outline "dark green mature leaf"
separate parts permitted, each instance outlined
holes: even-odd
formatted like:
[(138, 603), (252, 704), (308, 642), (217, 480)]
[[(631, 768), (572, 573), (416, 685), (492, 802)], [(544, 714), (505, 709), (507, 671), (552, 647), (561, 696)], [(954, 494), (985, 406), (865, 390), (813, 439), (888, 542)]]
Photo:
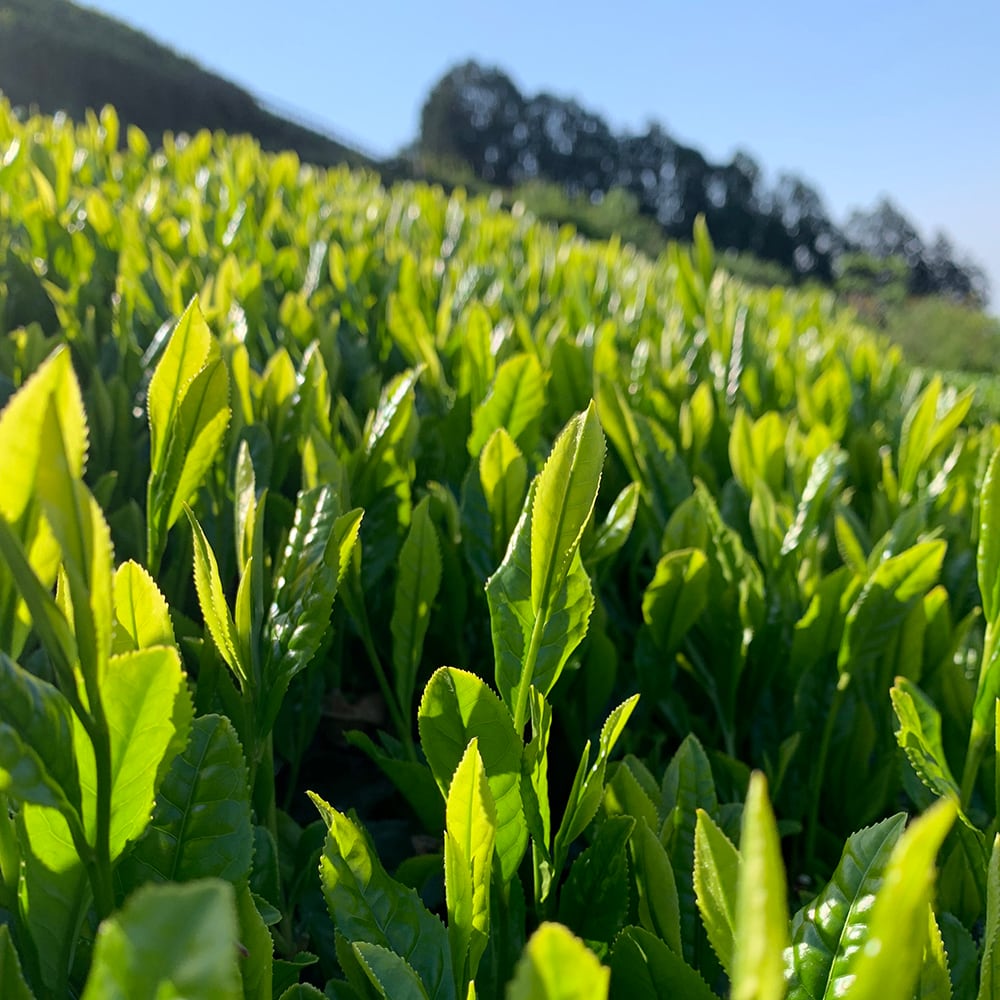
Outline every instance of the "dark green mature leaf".
[(955, 818), (956, 806), (952, 800), (942, 800), (913, 822), (896, 844), (884, 873), (883, 884), (873, 903), (865, 942), (855, 952), (847, 973), (853, 977), (850, 1000), (909, 1000), (921, 968), (928, 935), (928, 911), (933, 891), (936, 855)]
[(164, 885), (139, 889), (118, 913), (104, 922), (97, 932), (91, 972), (81, 1000), (135, 1000), (140, 997), (182, 997), (186, 1000), (238, 1000), (242, 995), (235, 943), (239, 937), (233, 889), (226, 881), (206, 880), (186, 885)]
[[(383, 772), (393, 783), (412, 808), (428, 833), (436, 835), (443, 829), (445, 822), (445, 804), (440, 791), (427, 764), (404, 758), (391, 752), (393, 744), (387, 743), (388, 749), (375, 743), (366, 733), (359, 731), (345, 732), (346, 741), (362, 750)], [(386, 734), (381, 734), (382, 741), (386, 741)]]
[(212, 876), (240, 885), (249, 877), (253, 846), (247, 769), (235, 730), (229, 720), (216, 714), (197, 718), (191, 728), (190, 741), (182, 754), (174, 759), (159, 790), (149, 828), (118, 870), (127, 888), (146, 881), (185, 882)]
[(542, 923), (529, 940), (506, 993), (507, 1000), (607, 1000), (611, 973), (584, 944), (562, 925), (553, 923)]
[(794, 915), (791, 927), (792, 945), (787, 1000), (830, 1000), (841, 995), (850, 982), (848, 970), (859, 948), (863, 947), (868, 935), (872, 902), (882, 885), (892, 851), (903, 832), (906, 820), (905, 814), (899, 814), (854, 834), (848, 839), (839, 863), (830, 881), (813, 901)]
[(782, 1000), (785, 994), (784, 953), (788, 943), (788, 916), (785, 873), (776, 821), (768, 799), (766, 778), (760, 771), (751, 775), (743, 816), (737, 897), (731, 997), (735, 1000)]
[(16, 800), (54, 807), (65, 813), (71, 810), (78, 814), (81, 808), (81, 793), (76, 761), (72, 751), (74, 721), (69, 703), (57, 689), (26, 671), (0, 652), (0, 790)]
[(684, 961), (680, 954), (673, 951), (659, 938), (639, 927), (629, 927), (617, 938), (611, 957), (611, 987), (613, 996), (639, 1000), (663, 1000), (670, 997), (684, 998), (684, 1000), (718, 1000), (715, 994), (696, 971)]
[(436, 671), (425, 688), (418, 712), (418, 726), (423, 750), (439, 787), (446, 799), (452, 778), (471, 740), (476, 737), (496, 810), (497, 821), (496, 850), (506, 882), (514, 875), (526, 848), (528, 835), (520, 791), (520, 778), (523, 744), (514, 729), (508, 712), (493, 691), (476, 675), (450, 667), (443, 667)]
[(693, 879), (697, 905), (710, 943), (727, 975), (732, 975), (737, 913), (738, 881), (740, 866), (740, 853), (704, 808), (698, 809), (695, 832)]
[(244, 882), (236, 888), (236, 900), (239, 935), (239, 942), (243, 950), (239, 967), (243, 988), (243, 1000), (271, 1000), (273, 993), (274, 942), (248, 885)]
[(593, 841), (574, 862), (560, 894), (559, 920), (585, 940), (610, 944), (625, 924), (630, 900), (627, 847), (635, 822), (631, 817), (622, 816), (609, 819), (599, 826)]
[[(675, 877), (669, 858), (663, 845), (644, 819), (638, 819), (630, 843), (635, 878), (638, 894), (638, 913), (641, 926), (663, 940), (675, 954), (682, 955), (679, 901)], [(696, 860), (695, 877), (698, 870)]]
[(315, 794), (309, 794), (327, 825), (328, 833), (320, 862), (320, 880), (329, 912), (339, 932), (352, 944), (365, 942), (386, 948), (404, 959), (417, 973), (429, 997), (452, 1000), (456, 997), (447, 932), (443, 924), (424, 907), (416, 893), (389, 877), (365, 835), (352, 820), (331, 807)]
[(432, 607), (441, 585), (442, 565), (437, 533), (429, 513), (430, 498), (426, 497), (414, 508), (410, 528), (400, 552), (393, 610), (390, 625), (395, 688), (400, 707), (405, 717), (410, 717), (416, 679)]
[(694, 962), (698, 918), (693, 875), (697, 813), (700, 808), (710, 815), (715, 814), (718, 806), (711, 766), (701, 744), (693, 734), (689, 734), (682, 742), (665, 772), (662, 785), (662, 812), (666, 818), (661, 834), (672, 863), (676, 880), (679, 900), (682, 938), (685, 960)]
[(503, 427), (515, 441), (522, 453), (532, 454), (537, 441), (541, 417), (545, 407), (544, 390), (546, 377), (537, 358), (528, 354), (519, 354), (506, 360), (497, 371), (492, 385), (486, 397), (473, 413), (472, 431), (468, 440), (468, 451), (472, 457), (478, 456), (490, 437), (498, 428)]
[(404, 958), (385, 947), (367, 942), (353, 942), (351, 946), (362, 968), (380, 996), (386, 1000), (428, 1000), (428, 995), (417, 974)]
[(359, 522), (352, 512), (341, 516), (339, 499), (326, 486), (300, 493), (296, 508), (295, 519), (278, 571), (273, 599), (267, 613), (264, 632), (265, 649), (262, 733), (270, 731), (291, 680), (309, 665), (329, 625), (329, 617), (340, 580), (357, 537)]
[(987, 900), (986, 921), (982, 945), (982, 959), (980, 969), (980, 987), (976, 1000), (992, 1000), (1000, 989), (1000, 836), (996, 836), (994, 840), (987, 871)]
[(642, 762), (633, 755), (627, 754), (620, 762), (609, 770), (610, 777), (604, 791), (603, 810), (608, 816), (629, 815), (637, 820), (644, 819), (650, 831), (659, 831), (663, 822), (658, 810), (659, 796), (659, 785)]
[(555, 840), (553, 852), (556, 872), (561, 870), (571, 844), (586, 828), (597, 813), (604, 791), (604, 779), (610, 755), (614, 748), (639, 700), (639, 695), (634, 695), (612, 710), (602, 728), (594, 762), (590, 764), (590, 741), (585, 746), (576, 772), (567, 803)]
[(24, 978), (19, 958), (10, 935), (10, 931), (7, 925), (0, 925), (0, 995), (6, 1000), (35, 1000), (34, 996)]
[(643, 618), (660, 650), (667, 656), (677, 651), (685, 635), (708, 605), (710, 574), (707, 557), (699, 549), (683, 549), (665, 554), (658, 562), (654, 577), (643, 594), (642, 607)]

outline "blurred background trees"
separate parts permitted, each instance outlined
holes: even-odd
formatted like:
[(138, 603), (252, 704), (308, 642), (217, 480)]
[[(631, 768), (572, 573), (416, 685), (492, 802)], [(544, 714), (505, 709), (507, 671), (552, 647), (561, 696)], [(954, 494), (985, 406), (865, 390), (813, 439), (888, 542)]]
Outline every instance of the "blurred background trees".
[[(527, 97), (503, 71), (467, 61), (447, 72), (429, 93), (422, 110), (420, 135), (410, 155), (441, 169), (464, 169), (484, 183), (514, 190), (536, 214), (574, 222), (587, 235), (597, 235), (585, 205), (605, 206), (634, 215), (630, 224), (640, 235), (636, 242), (649, 250), (657, 228), (665, 238), (689, 238), (696, 215), (703, 213), (717, 247), (768, 262), (798, 281), (815, 280), (834, 285), (858, 302), (874, 296), (881, 311), (889, 310), (909, 295), (940, 295), (977, 308), (985, 303), (988, 291), (984, 274), (974, 263), (959, 257), (946, 236), (939, 235), (928, 245), (899, 208), (884, 198), (869, 212), (854, 212), (842, 228), (832, 221), (817, 190), (801, 178), (785, 172), (769, 187), (755, 159), (741, 151), (728, 163), (712, 164), (696, 149), (676, 141), (661, 125), (651, 124), (643, 134), (615, 133), (602, 118), (572, 101), (544, 93)], [(566, 198), (560, 215), (555, 206), (559, 189)], [(654, 223), (655, 229), (644, 228), (637, 220)], [(611, 216), (607, 207), (596, 218)]]

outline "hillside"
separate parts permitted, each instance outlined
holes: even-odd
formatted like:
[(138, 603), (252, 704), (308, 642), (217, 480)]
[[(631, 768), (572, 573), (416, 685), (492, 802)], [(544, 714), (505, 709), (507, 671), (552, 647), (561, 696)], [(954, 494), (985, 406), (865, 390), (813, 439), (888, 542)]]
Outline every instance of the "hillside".
[(65, 112), (81, 120), (86, 109), (114, 104), (123, 124), (136, 124), (157, 144), (165, 131), (193, 132), (203, 128), (250, 134), (268, 151), (294, 150), (302, 159), (325, 167), (345, 162), (353, 166), (376, 166), (368, 157), (327, 136), (273, 114), (262, 107), (250, 93), (118, 21), (64, 0), (0, 0), (0, 88), (14, 106), (35, 107), (43, 113)]

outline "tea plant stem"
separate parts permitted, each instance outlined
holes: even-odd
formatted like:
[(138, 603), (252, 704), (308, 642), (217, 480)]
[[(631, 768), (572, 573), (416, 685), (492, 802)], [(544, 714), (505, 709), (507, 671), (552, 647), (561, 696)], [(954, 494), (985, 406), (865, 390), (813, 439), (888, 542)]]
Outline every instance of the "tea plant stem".
[[(977, 716), (979, 696), (987, 682), (987, 676), (991, 670), (1000, 669), (1000, 663), (994, 663), (997, 658), (997, 644), (1000, 631), (992, 621), (987, 626), (981, 662), (977, 694), (977, 703), (972, 722), (961, 784), (961, 805), (963, 809), (968, 808), (974, 791), (979, 768), (988, 745), (994, 734), (993, 730), (983, 724)], [(989, 706), (989, 718), (995, 723), (996, 706)], [(1000, 803), (995, 803), (995, 808), (1000, 808)]]
[(110, 739), (106, 724), (99, 729), (94, 745), (97, 786), (95, 856), (95, 873), (98, 880), (93, 885), (98, 916), (103, 920), (114, 911), (114, 897), (111, 873), (110, 839), (111, 825), (111, 803), (113, 779), (111, 767)]
[(418, 760), (409, 724), (404, 718), (389, 684), (388, 680), (375, 646), (363, 600), (359, 602), (361, 617), (361, 638), (376, 676), (378, 684), (393, 724), (405, 746), (408, 757), (414, 762)]
[(815, 861), (815, 848), (818, 829), (820, 797), (825, 785), (824, 779), (829, 751), (838, 716), (843, 704), (849, 678), (845, 674), (838, 684), (829, 710), (827, 714), (816, 760), (814, 777), (806, 827), (806, 869), (811, 870)]

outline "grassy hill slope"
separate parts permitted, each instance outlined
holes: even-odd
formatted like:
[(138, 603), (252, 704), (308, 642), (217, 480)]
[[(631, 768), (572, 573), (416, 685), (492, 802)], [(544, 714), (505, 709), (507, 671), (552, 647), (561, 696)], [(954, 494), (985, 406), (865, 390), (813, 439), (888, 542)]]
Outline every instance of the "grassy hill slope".
[(254, 135), (267, 151), (294, 150), (302, 159), (325, 167), (345, 162), (353, 166), (376, 166), (368, 157), (324, 135), (267, 111), (248, 92), (120, 22), (64, 0), (0, 0), (0, 87), (14, 106), (34, 107), (45, 113), (65, 112), (80, 120), (87, 108), (98, 109), (106, 103), (114, 104), (123, 123), (139, 125), (157, 144), (165, 131), (196, 131), (202, 128)]

